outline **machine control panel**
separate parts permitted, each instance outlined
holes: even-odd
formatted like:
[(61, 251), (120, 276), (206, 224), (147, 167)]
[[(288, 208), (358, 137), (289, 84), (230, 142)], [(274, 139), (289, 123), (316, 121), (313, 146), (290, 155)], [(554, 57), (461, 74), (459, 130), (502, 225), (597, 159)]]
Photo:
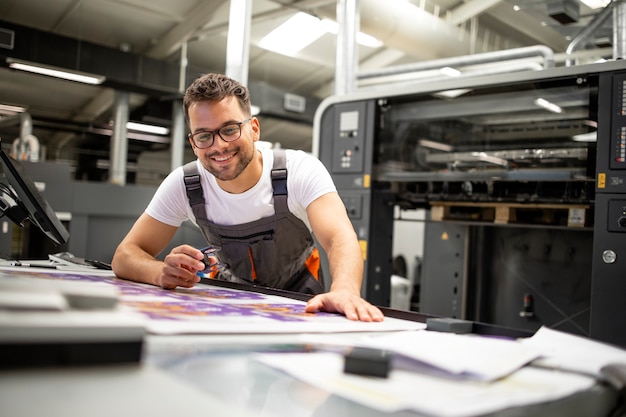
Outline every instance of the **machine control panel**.
[(332, 171), (335, 173), (361, 173), (364, 169), (364, 149), (365, 149), (363, 121), (363, 112), (353, 107), (351, 107), (337, 113), (337, 119), (335, 122), (335, 128), (333, 144), (333, 152)]
[(618, 111), (613, 115), (612, 126), (613, 126), (612, 133), (610, 153), (610, 161), (609, 165), (611, 169), (626, 169), (626, 77), (617, 77), (615, 85), (616, 89), (616, 93), (614, 97), (615, 102), (613, 107)]

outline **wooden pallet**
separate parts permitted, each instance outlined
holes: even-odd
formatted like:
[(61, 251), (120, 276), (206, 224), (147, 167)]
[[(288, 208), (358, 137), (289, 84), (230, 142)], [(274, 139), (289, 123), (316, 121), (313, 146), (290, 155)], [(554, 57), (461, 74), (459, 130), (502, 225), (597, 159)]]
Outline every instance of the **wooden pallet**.
[(546, 224), (550, 225), (562, 223), (567, 215), (566, 223), (568, 227), (584, 227), (588, 225), (588, 213), (591, 205), (581, 204), (543, 204), (537, 203), (529, 204), (508, 202), (504, 203), (490, 202), (453, 202), (431, 201), (431, 220), (435, 221), (452, 220), (463, 220), (492, 222), (498, 224), (520, 223), (527, 224)]

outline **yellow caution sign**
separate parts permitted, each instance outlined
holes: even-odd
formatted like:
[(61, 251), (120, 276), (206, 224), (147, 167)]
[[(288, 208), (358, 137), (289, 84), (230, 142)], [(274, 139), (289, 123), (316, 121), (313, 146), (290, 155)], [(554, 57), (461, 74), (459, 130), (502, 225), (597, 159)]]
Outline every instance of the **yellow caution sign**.
[(597, 184), (598, 188), (605, 188), (606, 186), (606, 174), (604, 173), (598, 173), (598, 177)]

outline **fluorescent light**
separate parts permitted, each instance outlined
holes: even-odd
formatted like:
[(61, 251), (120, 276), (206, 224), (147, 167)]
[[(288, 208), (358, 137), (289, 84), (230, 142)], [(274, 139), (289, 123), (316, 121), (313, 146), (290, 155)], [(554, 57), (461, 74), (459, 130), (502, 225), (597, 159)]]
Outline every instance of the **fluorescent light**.
[(126, 126), (128, 130), (133, 130), (148, 133), (158, 134), (161, 135), (165, 135), (169, 134), (169, 129), (164, 127), (147, 124), (140, 123), (134, 122), (127, 122)]
[(284, 23), (262, 38), (259, 45), (266, 49), (289, 56), (293, 56), (298, 52), (318, 39), (327, 32), (319, 19), (313, 16), (303, 12), (298, 12)]
[[(339, 30), (338, 24), (331, 20), (318, 18), (303, 12), (298, 12), (288, 20), (260, 40), (259, 46), (275, 52), (290, 56), (294, 56), (300, 51), (328, 33), (337, 34)], [(362, 32), (358, 32), (356, 36), (356, 40), (358, 44), (372, 48), (380, 47), (383, 43), (375, 37), (366, 34)]]
[(24, 107), (12, 105), (2, 104), (0, 104), (0, 114), (10, 115), (14, 115), (18, 113), (24, 112), (26, 110)]
[(544, 109), (554, 113), (562, 113), (563, 109), (559, 106), (542, 98), (538, 98), (534, 101), (535, 105), (536, 105)]
[(610, 0), (581, 0), (582, 4), (583, 3), (592, 9), (597, 9), (606, 7), (610, 2)]
[(50, 76), (94, 85), (102, 84), (107, 79), (103, 76), (77, 71), (70, 71), (60, 68), (41, 64), (18, 60), (11, 58), (7, 58), (6, 61), (9, 65), (9, 68), (21, 70), (38, 74)]

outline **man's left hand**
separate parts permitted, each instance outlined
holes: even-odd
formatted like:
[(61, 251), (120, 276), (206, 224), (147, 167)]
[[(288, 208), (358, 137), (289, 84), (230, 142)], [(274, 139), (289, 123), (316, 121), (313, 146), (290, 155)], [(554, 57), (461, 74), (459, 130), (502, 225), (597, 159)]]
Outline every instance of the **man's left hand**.
[(366, 301), (366, 300), (347, 291), (330, 291), (330, 292), (319, 294), (308, 301), (305, 312), (316, 312), (321, 311), (341, 313), (351, 320), (367, 322), (378, 322), (383, 321), (384, 316), (380, 309)]

